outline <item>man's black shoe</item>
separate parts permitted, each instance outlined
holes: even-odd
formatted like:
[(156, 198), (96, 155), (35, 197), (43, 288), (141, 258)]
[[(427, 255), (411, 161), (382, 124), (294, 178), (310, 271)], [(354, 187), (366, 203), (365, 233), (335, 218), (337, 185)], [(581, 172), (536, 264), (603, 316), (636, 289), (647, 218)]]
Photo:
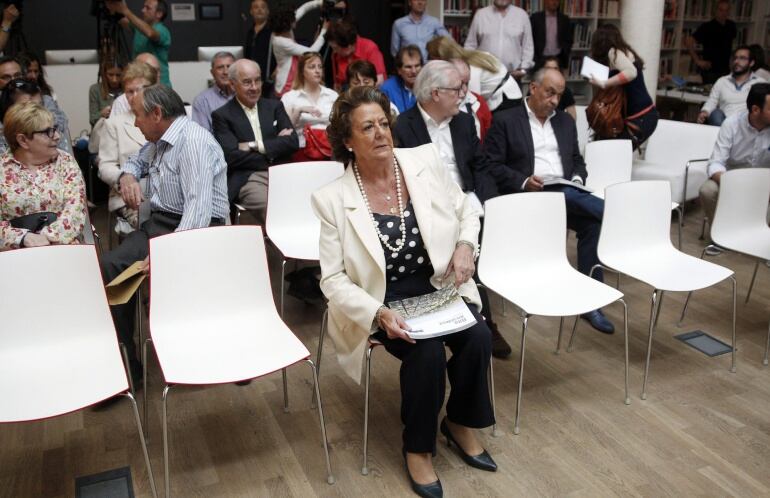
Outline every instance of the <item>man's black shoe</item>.
[(603, 315), (602, 311), (598, 309), (584, 314), (580, 317), (588, 321), (592, 326), (592, 327), (601, 332), (607, 334), (613, 334), (615, 330), (613, 324)]

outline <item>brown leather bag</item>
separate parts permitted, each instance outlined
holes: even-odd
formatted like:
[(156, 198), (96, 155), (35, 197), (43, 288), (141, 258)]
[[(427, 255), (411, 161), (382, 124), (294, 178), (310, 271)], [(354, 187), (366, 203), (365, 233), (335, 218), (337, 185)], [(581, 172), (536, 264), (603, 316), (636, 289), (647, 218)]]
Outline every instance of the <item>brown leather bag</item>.
[(624, 89), (622, 85), (599, 90), (594, 96), (586, 110), (587, 119), (590, 127), (594, 132), (596, 137), (600, 139), (606, 139), (615, 138), (623, 132), (625, 126), (626, 102), (626, 97)]

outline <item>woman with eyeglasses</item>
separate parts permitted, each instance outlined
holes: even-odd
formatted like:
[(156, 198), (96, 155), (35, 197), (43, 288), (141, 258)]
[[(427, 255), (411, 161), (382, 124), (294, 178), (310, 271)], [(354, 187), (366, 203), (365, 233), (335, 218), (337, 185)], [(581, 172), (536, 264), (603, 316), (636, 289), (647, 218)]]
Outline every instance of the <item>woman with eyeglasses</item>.
[(37, 102), (27, 102), (14, 105), (6, 112), (3, 133), (11, 150), (0, 156), (0, 250), (49, 245), (75, 243), (81, 238), (86, 220), (86, 199), (85, 186), (79, 166), (72, 156), (57, 148), (61, 136), (52, 114)]

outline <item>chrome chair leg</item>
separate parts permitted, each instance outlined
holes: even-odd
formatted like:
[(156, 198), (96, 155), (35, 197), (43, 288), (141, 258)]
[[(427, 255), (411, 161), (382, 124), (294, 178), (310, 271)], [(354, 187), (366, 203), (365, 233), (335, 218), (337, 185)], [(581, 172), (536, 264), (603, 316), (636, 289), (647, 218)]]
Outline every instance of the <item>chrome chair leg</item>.
[(770, 352), (770, 323), (768, 327), (768, 332), (765, 351), (763, 362), (763, 365), (767, 366), (769, 362), (769, 360), (768, 356)]
[(287, 263), (286, 259), (282, 258), (281, 269), (280, 292), (280, 315), (283, 321), (284, 317), (284, 308), (285, 286), (285, 268)]
[(563, 330), (564, 316), (560, 317), (559, 327), (559, 331), (557, 339), (557, 344), (556, 348), (555, 353), (557, 356), (560, 352), (562, 337)]
[(658, 321), (663, 301), (664, 300), (665, 292), (661, 290), (659, 296), (658, 305), (654, 321), (654, 323), (653, 327), (656, 328), (657, 326)]
[(654, 328), (654, 319), (656, 315), (658, 306), (658, 291), (656, 288), (653, 292), (651, 302), (651, 309), (649, 327), (649, 333), (647, 350), (641, 398), (641, 399), (645, 400), (647, 399), (646, 388), (648, 377), (652, 344)]
[(148, 478), (150, 485), (153, 498), (157, 498), (157, 494), (156, 485), (153, 472), (152, 471), (150, 460), (141, 420), (140, 421), (139, 413), (136, 401), (134, 397), (131, 393), (123, 393), (122, 395), (129, 399), (137, 427), (146, 467), (148, 474)]
[(165, 498), (170, 498), (170, 480), (169, 461), (168, 438), (168, 427), (167, 404), (167, 400), (169, 392), (172, 386), (166, 385), (162, 394), (162, 431), (163, 453), (165, 484)]
[(678, 230), (678, 248), (681, 252), (682, 244), (682, 239), (683, 217), (683, 213), (680, 205), (675, 211), (677, 212), (678, 216), (678, 222), (677, 226)]
[(750, 298), (751, 293), (755, 282), (755, 280), (760, 262), (759, 263), (759, 259), (755, 264), (754, 272), (753, 273), (747, 293), (746, 300), (745, 298), (745, 303), (748, 303)]
[(289, 411), (288, 387), (287, 372), (286, 367), (281, 370), (282, 374), (283, 393), (284, 399), (284, 413), (288, 413)]
[(522, 318), (522, 326), (521, 343), (520, 358), (519, 373), (517, 397), (515, 411), (514, 434), (518, 435), (520, 432), (520, 428), (519, 423), (520, 419), (521, 403), (523, 384), (524, 359), (525, 351), (525, 341), (528, 321), (529, 315), (524, 315)]
[(364, 411), (364, 421), (363, 444), (363, 462), (361, 472), (362, 475), (368, 475), (369, 471), (367, 464), (368, 450), (368, 432), (369, 410), (369, 399), (371, 370), (371, 357), (374, 347), (370, 344), (367, 349), (366, 354), (366, 359), (365, 388)]
[(327, 484), (334, 484), (335, 480), (331, 469), (328, 442), (322, 406), (318, 376), (316, 365), (311, 360), (307, 359), (305, 361), (310, 367), (313, 375), (313, 379), (315, 395), (318, 408), (319, 421), (320, 425), (326, 462), (327, 478)]
[(128, 380), (130, 391), (133, 397), (135, 395), (136, 391), (134, 383), (129, 364), (129, 359), (126, 346), (122, 343), (120, 343), (121, 354), (122, 354), (124, 364), (124, 368), (126, 372)]
[(152, 342), (152, 339), (148, 337), (142, 344), (142, 353), (143, 375), (143, 409), (145, 433), (145, 437), (149, 442), (149, 430), (148, 413), (147, 376), (147, 352), (148, 342)]
[(708, 218), (704, 216), (703, 219), (702, 224), (701, 233), (699, 237), (699, 240), (703, 240), (705, 239), (706, 231), (706, 226), (708, 222)]
[[(328, 306), (324, 311), (322, 318), (320, 330), (319, 335), (319, 339), (316, 362), (315, 364), (318, 376), (320, 377), (320, 371), (323, 345), (325, 334), (328, 316)], [(311, 408), (315, 407), (315, 397), (311, 394)]]
[[(285, 289), (285, 268), (287, 262), (285, 258), (282, 258), (280, 288), (281, 292), (280, 297), (280, 313), (281, 319), (285, 321), (284, 311)], [(284, 396), (284, 412), (288, 413), (289, 409), (288, 392), (288, 388), (287, 373), (285, 367), (282, 370), (282, 377)]]
[[(685, 316), (688, 305), (693, 291), (689, 291), (687, 296), (681, 313), (680, 318), (677, 324), (677, 327), (681, 327)], [(701, 254), (700, 259), (704, 259), (707, 249), (711, 247), (718, 247), (710, 243), (710, 245), (703, 249)]]
[(494, 375), (493, 368), (493, 362), (490, 357), (490, 361), (488, 371), (488, 379), (490, 399), (491, 404), (493, 413), (493, 418), (496, 420), (492, 427), (492, 436), (497, 437), (498, 435), (497, 426), (495, 395)]
[(736, 322), (737, 318), (736, 314), (737, 306), (737, 281), (734, 275), (730, 275), (730, 279), (732, 283), (732, 353), (730, 373), (735, 373), (737, 368), (736, 365)]
[(625, 398), (624, 403), (629, 406), (631, 402), (629, 394), (629, 356), (628, 333), (628, 308), (626, 303), (622, 297), (618, 301), (623, 305), (624, 311), (624, 372), (625, 394)]
[(570, 336), (570, 340), (567, 347), (567, 351), (568, 353), (572, 352), (573, 348), (574, 341), (576, 336), (576, 332), (578, 324), (580, 317), (579, 315), (576, 315), (575, 319)]

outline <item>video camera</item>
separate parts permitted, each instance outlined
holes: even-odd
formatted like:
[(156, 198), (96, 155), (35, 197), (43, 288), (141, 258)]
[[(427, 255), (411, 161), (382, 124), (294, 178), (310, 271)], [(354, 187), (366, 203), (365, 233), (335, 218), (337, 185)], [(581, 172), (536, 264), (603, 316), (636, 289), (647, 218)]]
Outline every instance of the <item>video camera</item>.
[(345, 16), (347, 12), (347, 8), (345, 7), (340, 8), (335, 6), (338, 1), (332, 0), (323, 0), (320, 11), (320, 15), (321, 19), (326, 20), (333, 21), (337, 21), (341, 19)]

